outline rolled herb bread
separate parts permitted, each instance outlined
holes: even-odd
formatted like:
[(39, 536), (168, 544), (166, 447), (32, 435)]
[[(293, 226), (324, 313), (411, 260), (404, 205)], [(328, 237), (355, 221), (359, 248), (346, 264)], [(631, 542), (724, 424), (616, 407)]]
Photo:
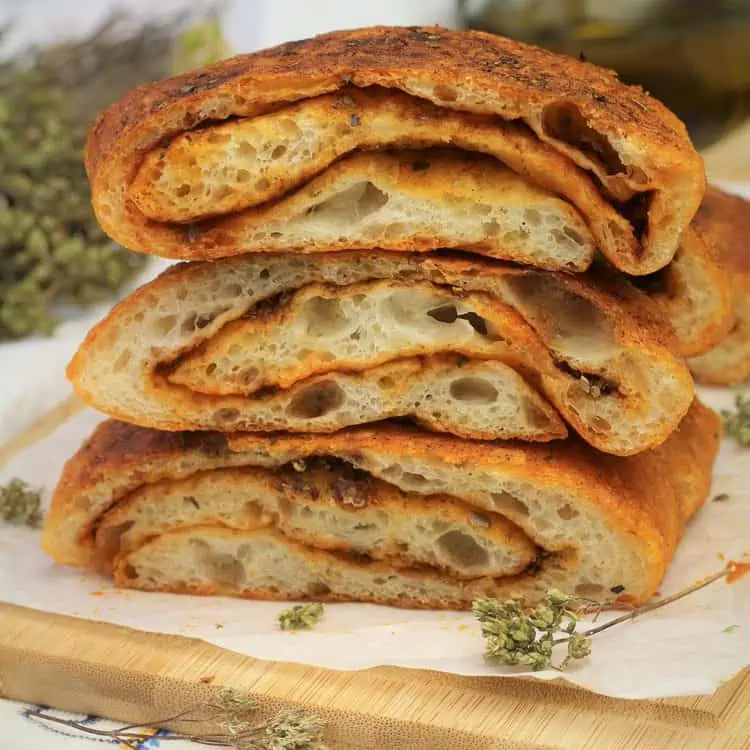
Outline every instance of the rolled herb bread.
[(399, 424), (347, 429), (331, 435), (164, 433), (113, 421), (104, 422), (65, 467), (45, 525), (43, 546), (59, 563), (108, 571), (119, 585), (147, 590), (240, 596), (253, 598), (368, 601), (414, 607), (466, 608), (476, 596), (521, 597), (534, 603), (552, 586), (578, 596), (631, 603), (643, 602), (657, 589), (687, 522), (707, 497), (720, 429), (717, 417), (696, 401), (676, 432), (660, 447), (629, 458), (607, 457), (576, 439), (547, 445), (468, 441)]
[[(531, 188), (566, 202), (579, 219), (561, 223), (559, 210), (539, 211), (539, 225), (528, 215), (510, 212), (503, 220), (488, 213), (485, 242), (496, 255), (491, 234), (525, 232), (562, 267), (584, 263), (591, 239), (618, 269), (641, 276), (668, 265), (700, 202), (704, 188), (703, 165), (678, 118), (639, 88), (623, 85), (611, 71), (490, 34), (443, 29), (374, 27), (328, 34), (224, 61), (192, 73), (138, 88), (100, 115), (92, 127), (85, 155), (96, 213), (106, 231), (125, 246), (169, 257), (202, 259), (266, 249), (269, 241), (253, 216), (255, 208), (277, 200), (280, 217), (285, 215), (284, 196), (355, 150), (454, 147), (494, 157)], [(411, 193), (397, 194), (388, 228), (360, 225), (369, 243), (402, 250), (414, 227), (395, 217), (408, 211)], [(338, 246), (338, 236), (317, 235), (299, 221), (294, 231), (278, 228), (287, 247)], [(321, 189), (347, 192), (350, 178), (367, 182), (363, 165), (338, 168)], [(509, 237), (504, 257), (514, 259), (515, 245)]]
[(502, 265), (476, 258), (369, 252), (324, 255), (257, 255), (176, 266), (123, 301), (89, 334), (67, 370), (78, 394), (89, 404), (117, 418), (150, 427), (171, 430), (265, 431), (274, 430), (324, 432), (393, 417), (412, 417), (429, 428), (469, 438), (544, 441), (566, 435), (565, 421), (597, 449), (616, 454), (630, 455), (662, 442), (674, 429), (693, 401), (693, 383), (685, 364), (671, 353), (672, 336), (651, 300), (624, 282), (601, 275), (594, 280)]

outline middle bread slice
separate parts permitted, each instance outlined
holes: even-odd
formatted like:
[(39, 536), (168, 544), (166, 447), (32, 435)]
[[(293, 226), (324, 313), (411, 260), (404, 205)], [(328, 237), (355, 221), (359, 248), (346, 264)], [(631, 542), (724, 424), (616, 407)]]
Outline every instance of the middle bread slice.
[(605, 276), (571, 276), (456, 256), (361, 252), (318, 255), (271, 254), (178, 265), (124, 300), (90, 333), (67, 370), (80, 396), (88, 403), (120, 419), (159, 429), (180, 430), (333, 432), (346, 426), (408, 416), (432, 429), (470, 438), (548, 440), (565, 436), (567, 423), (592, 445), (610, 454), (631, 455), (661, 443), (673, 431), (693, 401), (693, 384), (685, 364), (672, 354), (673, 336), (650, 299), (623, 281)]

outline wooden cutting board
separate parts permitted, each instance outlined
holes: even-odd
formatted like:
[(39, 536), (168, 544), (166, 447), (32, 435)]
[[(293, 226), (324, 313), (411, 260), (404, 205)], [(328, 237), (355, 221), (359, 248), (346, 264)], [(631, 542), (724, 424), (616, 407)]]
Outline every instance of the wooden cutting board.
[[(509, 678), (461, 677), (432, 672), (391, 668), (344, 672), (253, 659), (189, 638), (154, 634), (0, 603), (0, 696), (130, 722), (153, 724), (194, 706), (216, 701), (218, 691), (227, 687), (252, 694), (264, 712), (295, 705), (329, 719), (327, 738), (331, 748), (419, 750), (497, 750), (501, 748), (595, 750), (686, 750), (750, 750), (750, 670), (746, 670), (709, 697), (627, 701), (599, 696), (563, 683)], [(0, 451), (0, 466), (17, 452), (44, 436), (80, 408), (72, 398)], [(189, 725), (193, 734), (217, 730), (209, 721)], [(169, 728), (187, 729), (174, 721)]]

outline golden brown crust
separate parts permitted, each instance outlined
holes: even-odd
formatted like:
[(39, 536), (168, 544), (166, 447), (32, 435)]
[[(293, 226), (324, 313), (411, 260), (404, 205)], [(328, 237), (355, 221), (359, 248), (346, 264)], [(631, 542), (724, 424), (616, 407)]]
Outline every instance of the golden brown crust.
[(694, 224), (708, 242), (713, 244), (718, 251), (724, 263), (733, 274), (750, 275), (750, 202), (743, 198), (726, 192), (711, 184), (707, 189), (702, 203), (694, 220)]
[[(595, 169), (613, 193), (625, 198), (635, 190), (653, 193), (643, 267), (632, 272), (648, 273), (665, 264), (676, 249), (679, 237), (698, 207), (704, 186), (702, 162), (689, 141), (684, 126), (671, 112), (638, 88), (622, 85), (612, 72), (573, 59), (482, 32), (459, 32), (436, 27), (414, 28), (376, 27), (332, 33), (227, 60), (202, 70), (138, 88), (101, 114), (91, 126), (85, 162), (93, 188), (94, 203), (104, 227), (133, 219), (133, 215), (123, 216), (109, 204), (124, 200), (122, 196), (143, 155), (163, 140), (207, 121), (223, 120), (230, 116), (256, 116), (280, 104), (327, 93), (347, 86), (397, 88), (447, 107), (501, 116), (505, 120), (525, 120), (541, 139), (547, 140), (582, 166)], [(593, 138), (580, 138), (583, 148), (566, 145), (565, 122), (572, 118), (580, 127), (596, 131)]]
[(725, 337), (713, 348), (697, 357), (692, 357), (688, 362), (696, 380), (704, 384), (724, 386), (739, 384), (750, 378), (750, 274), (735, 273), (732, 280), (733, 294), (732, 298), (733, 310), (733, 323)]
[(251, 82), (254, 88), (247, 104), (294, 100), (283, 95), (291, 89), (337, 88), (362, 76), (364, 85), (391, 85), (398, 88), (401, 80), (424, 80), (433, 85), (449, 86), (470, 74), (472, 90), (507, 92), (511, 100), (526, 99), (529, 104), (554, 102), (562, 99), (575, 104), (592, 127), (606, 132), (615, 128), (641, 145), (657, 144), (678, 161), (680, 148), (688, 147), (688, 157), (693, 154), (684, 126), (676, 116), (638, 87), (622, 85), (612, 71), (516, 41), (479, 31), (459, 32), (439, 27), (380, 27), (332, 32), (309, 39), (290, 42), (252, 54), (237, 56), (189, 73), (138, 87), (104, 112), (93, 123), (86, 153), (86, 167), (94, 177), (101, 163), (134, 125), (167, 119), (165, 113), (176, 103), (196, 101), (208, 90), (234, 91)]

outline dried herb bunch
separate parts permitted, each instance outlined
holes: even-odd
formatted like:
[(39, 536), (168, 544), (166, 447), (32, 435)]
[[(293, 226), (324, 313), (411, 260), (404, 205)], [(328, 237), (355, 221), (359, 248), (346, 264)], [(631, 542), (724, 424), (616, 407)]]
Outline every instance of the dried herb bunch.
[(41, 507), (41, 491), (34, 489), (22, 480), (15, 478), (0, 488), (0, 520), (17, 525), (23, 525), (33, 528), (40, 528), (43, 518)]
[(276, 618), (281, 630), (311, 629), (319, 622), (324, 613), (324, 608), (320, 603), (296, 604), (292, 608), (282, 611)]
[(727, 435), (734, 438), (742, 445), (750, 445), (750, 396), (746, 396), (740, 393), (736, 393), (734, 400), (734, 411), (722, 410), (722, 417), (724, 421), (725, 431)]
[[(0, 62), (0, 341), (20, 338), (36, 333), (50, 334), (56, 326), (55, 307), (60, 304), (88, 305), (108, 298), (145, 263), (145, 257), (115, 246), (102, 232), (91, 209), (89, 188), (82, 161), (88, 121), (99, 111), (137, 84), (171, 75), (176, 63), (184, 67), (196, 56), (196, 45), (204, 38), (215, 54), (216, 29), (208, 36), (185, 30), (184, 18), (133, 26), (121, 15), (114, 16), (85, 39), (27, 50), (17, 57)], [(181, 34), (190, 33), (190, 45), (180, 44)], [(0, 30), (0, 58), (6, 31)]]
[(590, 638), (575, 632), (578, 616), (572, 607), (581, 602), (555, 589), (551, 589), (544, 600), (529, 612), (525, 612), (520, 602), (515, 600), (501, 601), (488, 598), (477, 599), (473, 602), (472, 611), (481, 624), (481, 631), (486, 640), (486, 659), (492, 663), (507, 665), (524, 665), (536, 670), (553, 667), (552, 656), (556, 633), (562, 632), (567, 635), (567, 655), (557, 668), (564, 669), (571, 660), (588, 656), (591, 649)]
[[(220, 731), (210, 734), (171, 733), (158, 740), (183, 740), (202, 745), (233, 748), (237, 750), (328, 750), (323, 738), (325, 723), (321, 718), (295, 709), (283, 710), (266, 721), (258, 721), (255, 716), (258, 706), (252, 698), (237, 691), (226, 689), (219, 692), (217, 703), (194, 707), (153, 723), (160, 725), (175, 723), (210, 723), (218, 725)], [(111, 730), (97, 729), (75, 720), (58, 717), (41, 708), (33, 708), (24, 712), (27, 717), (39, 721), (66, 726), (87, 735), (132, 746), (148, 741), (151, 735), (143, 725), (134, 724), (122, 726)]]
[[(737, 569), (737, 563), (730, 561), (723, 569), (698, 582), (662, 599), (655, 600), (604, 623), (578, 633), (577, 626), (580, 615), (594, 611), (597, 615), (612, 603), (600, 603), (584, 598), (569, 596), (555, 589), (549, 589), (545, 600), (532, 609), (524, 608), (522, 601), (510, 599), (504, 602), (489, 597), (474, 600), (472, 609), (481, 626), (481, 632), (486, 641), (485, 656), (490, 663), (507, 666), (526, 666), (535, 671), (546, 669), (564, 670), (571, 661), (587, 657), (591, 652), (593, 636), (685, 597), (719, 580), (729, 576)], [(567, 655), (557, 665), (553, 661), (555, 646), (566, 646)]]

